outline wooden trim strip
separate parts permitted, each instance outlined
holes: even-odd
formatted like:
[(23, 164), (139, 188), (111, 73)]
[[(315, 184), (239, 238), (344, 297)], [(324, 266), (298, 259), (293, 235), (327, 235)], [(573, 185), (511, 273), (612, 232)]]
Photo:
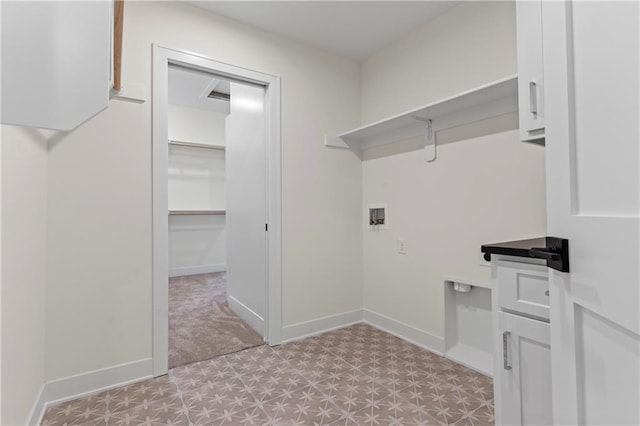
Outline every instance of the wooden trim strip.
[(114, 0), (114, 59), (113, 57), (114, 68), (113, 89), (117, 92), (121, 90), (121, 78), (122, 56), (123, 33), (124, 11), (124, 0)]

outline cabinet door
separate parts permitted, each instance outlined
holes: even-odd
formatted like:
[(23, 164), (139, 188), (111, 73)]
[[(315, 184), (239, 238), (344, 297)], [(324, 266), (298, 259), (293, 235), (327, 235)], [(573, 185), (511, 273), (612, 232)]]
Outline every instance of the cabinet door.
[(108, 107), (109, 94), (111, 26), (110, 13), (113, 3), (108, 1), (2, 1), (1, 32), (2, 89), (1, 106), (1, 123), (6, 124), (69, 131)]
[(554, 400), (554, 420), (556, 424), (619, 425), (640, 425), (640, 275), (638, 265), (640, 257), (640, 58), (640, 1), (569, 1), (543, 3), (547, 102), (548, 142), (545, 152), (546, 162), (548, 233), (570, 239), (571, 273), (550, 270), (551, 304), (551, 330)]
[(541, 1), (516, 1), (517, 35), (518, 78), (519, 113), (520, 140), (533, 140), (543, 138), (545, 125), (544, 110), (544, 99), (542, 26)]
[(552, 425), (552, 402), (550, 344), (550, 331), (548, 323), (507, 313), (499, 312), (499, 322), (500, 338), (503, 343), (502, 361), (499, 370), (495, 373), (500, 375), (500, 389), (495, 390), (500, 393), (500, 406), (495, 408), (500, 411), (496, 418), (504, 425)]

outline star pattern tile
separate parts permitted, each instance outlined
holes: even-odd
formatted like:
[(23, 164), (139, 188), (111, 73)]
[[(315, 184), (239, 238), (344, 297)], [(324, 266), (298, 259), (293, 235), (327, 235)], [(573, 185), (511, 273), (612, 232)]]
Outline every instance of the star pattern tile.
[(366, 324), (357, 324), (277, 347), (261, 346), (171, 369), (168, 375), (48, 407), (41, 424), (48, 426), (97, 425), (336, 425), (438, 425), (478, 426), (494, 424), (492, 379)]

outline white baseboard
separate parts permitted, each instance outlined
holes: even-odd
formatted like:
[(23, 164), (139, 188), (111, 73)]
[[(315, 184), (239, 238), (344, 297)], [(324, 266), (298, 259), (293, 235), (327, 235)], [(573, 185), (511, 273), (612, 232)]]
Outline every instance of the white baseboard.
[(228, 304), (231, 310), (235, 313), (244, 321), (263, 337), (265, 336), (265, 323), (264, 319), (248, 307), (232, 296), (228, 294), (227, 298)]
[(185, 267), (171, 268), (169, 271), (169, 277), (185, 276), (199, 274), (219, 272), (226, 271), (226, 264), (212, 264), (210, 265), (205, 265)]
[(353, 311), (303, 322), (283, 327), (282, 335), (284, 343), (300, 339), (357, 323), (363, 322), (378, 328), (437, 354), (442, 355), (444, 351), (444, 339), (433, 335), (401, 322), (366, 309), (359, 309)]
[(40, 425), (45, 412), (46, 404), (46, 392), (45, 385), (42, 385), (32, 408), (30, 412), (29, 417), (26, 424), (33, 426)]
[(380, 329), (426, 349), (439, 355), (443, 355), (444, 349), (444, 339), (421, 330), (409, 325), (366, 309), (364, 309), (364, 322), (376, 327)]
[(300, 339), (357, 323), (362, 322), (363, 318), (363, 311), (359, 309), (353, 311), (312, 320), (299, 323), (283, 327), (282, 333), (283, 343)]
[(48, 406), (67, 401), (87, 396), (91, 394), (107, 390), (143, 380), (152, 378), (152, 358), (141, 360), (92, 371), (73, 376), (62, 378), (46, 383), (43, 388), (29, 420), (30, 425), (39, 425)]

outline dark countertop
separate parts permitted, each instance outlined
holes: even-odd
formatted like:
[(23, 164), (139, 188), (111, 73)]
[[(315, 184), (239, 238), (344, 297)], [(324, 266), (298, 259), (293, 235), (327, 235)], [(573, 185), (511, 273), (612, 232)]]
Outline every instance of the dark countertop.
[(519, 257), (530, 257), (529, 252), (530, 249), (536, 247), (546, 247), (546, 241), (545, 237), (530, 239), (488, 244), (481, 245), (481, 252), (485, 253), (484, 257), (486, 261), (490, 261), (491, 254), (497, 254), (514, 256)]

